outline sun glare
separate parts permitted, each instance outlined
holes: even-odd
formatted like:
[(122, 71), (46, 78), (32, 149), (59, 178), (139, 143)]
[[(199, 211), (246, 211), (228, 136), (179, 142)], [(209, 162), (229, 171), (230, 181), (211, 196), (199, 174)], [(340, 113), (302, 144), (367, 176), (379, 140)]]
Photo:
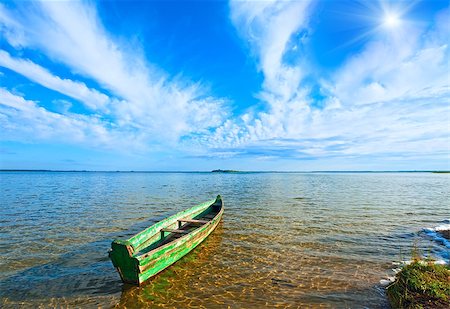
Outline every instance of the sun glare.
[(387, 13), (384, 17), (384, 25), (388, 28), (395, 28), (399, 26), (401, 22), (401, 20), (399, 16), (397, 14), (393, 13)]

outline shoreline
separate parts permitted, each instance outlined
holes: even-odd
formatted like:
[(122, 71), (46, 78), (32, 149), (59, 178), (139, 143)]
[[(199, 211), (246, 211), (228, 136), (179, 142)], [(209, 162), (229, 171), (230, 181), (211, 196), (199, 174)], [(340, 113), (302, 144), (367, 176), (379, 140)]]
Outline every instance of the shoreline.
[(393, 308), (448, 308), (448, 304), (450, 300), (450, 268), (448, 264), (440, 264), (428, 259), (419, 258), (415, 258), (411, 263), (406, 265), (396, 274), (395, 279), (386, 289), (386, 294), (390, 303)]

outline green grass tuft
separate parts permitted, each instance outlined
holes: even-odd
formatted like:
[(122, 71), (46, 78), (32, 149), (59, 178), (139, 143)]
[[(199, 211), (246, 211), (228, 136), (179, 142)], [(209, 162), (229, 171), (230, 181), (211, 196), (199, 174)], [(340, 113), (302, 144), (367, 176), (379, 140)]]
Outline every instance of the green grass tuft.
[(433, 263), (433, 261), (427, 261), (415, 259), (411, 264), (403, 267), (396, 277), (396, 281), (387, 288), (387, 294), (393, 308), (449, 308), (450, 298), (450, 269), (448, 265), (438, 265)]

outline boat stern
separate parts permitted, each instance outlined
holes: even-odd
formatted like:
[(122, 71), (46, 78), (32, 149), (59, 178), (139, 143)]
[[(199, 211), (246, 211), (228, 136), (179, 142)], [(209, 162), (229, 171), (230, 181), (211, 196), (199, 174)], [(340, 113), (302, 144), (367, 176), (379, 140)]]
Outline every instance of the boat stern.
[(114, 240), (111, 245), (111, 249), (109, 252), (109, 256), (114, 266), (117, 270), (123, 282), (128, 283), (135, 284), (139, 285), (139, 261), (132, 256), (134, 251), (132, 246), (129, 241), (123, 240)]

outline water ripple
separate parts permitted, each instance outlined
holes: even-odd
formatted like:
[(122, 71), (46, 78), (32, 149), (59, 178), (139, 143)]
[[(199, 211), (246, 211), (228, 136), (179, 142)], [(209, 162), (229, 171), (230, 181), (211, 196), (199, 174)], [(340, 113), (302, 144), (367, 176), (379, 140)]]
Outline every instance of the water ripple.
[[(199, 173), (193, 174), (142, 173), (0, 173), (0, 186), (2, 201), (0, 212), (0, 306), (5, 307), (46, 305), (50, 306), (157, 307), (209, 308), (229, 306), (233, 308), (290, 307), (322, 307), (387, 308), (385, 295), (378, 283), (390, 268), (392, 261), (407, 259), (415, 242), (425, 252), (442, 253), (442, 244), (422, 232), (424, 228), (437, 225), (448, 217), (449, 175), (441, 174), (224, 174)], [(111, 241), (117, 237), (128, 237), (163, 218), (213, 197), (218, 192), (224, 197), (226, 210), (222, 223), (208, 239), (188, 255), (141, 287), (123, 286), (106, 255)]]

